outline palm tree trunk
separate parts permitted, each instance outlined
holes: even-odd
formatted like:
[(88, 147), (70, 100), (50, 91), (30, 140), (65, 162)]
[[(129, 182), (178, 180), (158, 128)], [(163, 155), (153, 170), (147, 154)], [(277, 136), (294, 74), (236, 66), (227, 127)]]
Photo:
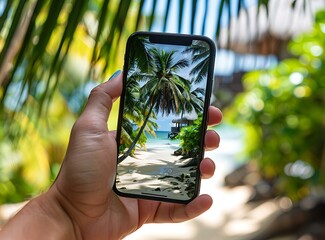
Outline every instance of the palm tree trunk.
[(130, 147), (129, 148), (122, 156), (118, 157), (117, 163), (119, 164), (120, 163), (128, 157), (136, 145), (136, 144), (144, 130), (147, 123), (151, 114), (152, 110), (154, 106), (154, 104), (152, 103), (148, 113), (139, 131), (137, 135), (133, 141)]

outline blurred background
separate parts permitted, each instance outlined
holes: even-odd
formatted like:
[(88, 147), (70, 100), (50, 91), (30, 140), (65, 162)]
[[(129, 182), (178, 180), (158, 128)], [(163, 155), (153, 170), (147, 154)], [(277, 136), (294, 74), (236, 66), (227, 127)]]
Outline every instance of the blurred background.
[[(196, 34), (208, 36), (214, 40), (217, 47), (212, 104), (221, 108), (224, 114), (223, 124), (212, 128), (218, 131), (222, 139), (219, 149), (206, 153), (216, 162), (217, 170), (213, 178), (202, 182), (202, 193), (210, 193), (215, 200), (212, 209), (198, 218), (185, 223), (173, 224), (147, 225), (126, 239), (203, 239), (269, 239), (302, 240), (325, 239), (325, 11), (325, 0), (317, 0), (125, 0), (0, 0), (0, 226), (29, 199), (47, 189), (56, 177), (65, 153), (71, 127), (82, 110), (91, 89), (122, 67), (126, 40), (131, 33), (137, 30)], [(112, 130), (116, 127), (118, 103), (114, 107), (108, 124)]]

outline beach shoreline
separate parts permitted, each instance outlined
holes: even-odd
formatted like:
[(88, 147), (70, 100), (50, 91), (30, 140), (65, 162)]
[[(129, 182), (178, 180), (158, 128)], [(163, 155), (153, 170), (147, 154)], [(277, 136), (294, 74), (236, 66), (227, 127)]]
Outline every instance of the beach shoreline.
[(193, 197), (197, 171), (197, 167), (184, 167), (182, 166), (192, 159), (181, 159), (183, 156), (175, 156), (174, 152), (179, 146), (166, 141), (155, 141), (155, 143), (147, 144), (146, 150), (136, 150), (133, 157), (128, 157), (118, 165), (117, 188), (124, 193), (153, 196), (183, 200), (189, 200)]

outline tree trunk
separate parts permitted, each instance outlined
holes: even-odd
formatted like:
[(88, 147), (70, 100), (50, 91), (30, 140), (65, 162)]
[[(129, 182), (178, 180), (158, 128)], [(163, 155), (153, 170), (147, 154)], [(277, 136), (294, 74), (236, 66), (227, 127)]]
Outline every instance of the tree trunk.
[(147, 116), (146, 117), (144, 122), (139, 131), (137, 135), (133, 141), (130, 147), (129, 148), (122, 156), (118, 157), (118, 162), (117, 160), (118, 165), (120, 163), (128, 157), (136, 145), (136, 144), (144, 130), (145, 127), (148, 121), (152, 111), (154, 104), (152, 104), (150, 108)]

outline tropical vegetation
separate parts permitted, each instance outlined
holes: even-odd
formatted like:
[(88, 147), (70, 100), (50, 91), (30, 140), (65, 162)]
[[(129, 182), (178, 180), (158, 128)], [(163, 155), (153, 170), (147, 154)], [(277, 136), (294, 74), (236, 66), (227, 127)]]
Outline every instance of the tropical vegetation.
[[(249, 6), (248, 0), (220, 0), (216, 6), (214, 22), (207, 17), (213, 1), (129, 0), (124, 1), (112, 0), (2, 0), (0, 4), (0, 151), (0, 203), (21, 201), (47, 188), (58, 172), (66, 147), (71, 126), (81, 111), (91, 88), (103, 80), (123, 64), (124, 47), (127, 37), (136, 30), (147, 30), (170, 31), (169, 26), (176, 26), (176, 32), (204, 34), (208, 33), (208, 25), (213, 26), (214, 36), (218, 37), (221, 27), (230, 22), (230, 18), (239, 16), (241, 10), (245, 13)], [(118, 108), (115, 104), (109, 122), (110, 129), (115, 129)], [(256, 0), (258, 7), (267, 7), (269, 0)], [(176, 21), (171, 17), (173, 9), (177, 9)], [(145, 140), (143, 134), (137, 144), (143, 144)], [(139, 116), (136, 122), (140, 126), (143, 119)], [(130, 136), (126, 141), (131, 141), (136, 136)], [(293, 0), (292, 7), (299, 5)], [(304, 1), (306, 6), (312, 1)], [(187, 22), (185, 16), (191, 16)]]
[[(132, 143), (126, 151), (118, 158), (118, 162), (121, 162), (132, 153), (138, 142), (141, 136), (143, 137), (145, 129), (150, 134), (152, 134), (153, 127), (158, 127), (150, 123), (148, 129), (148, 120), (154, 118), (159, 112), (162, 116), (171, 114), (178, 115), (194, 112), (199, 113), (203, 108), (203, 102), (202, 97), (205, 92), (201, 87), (191, 91), (192, 81), (184, 78), (181, 73), (185, 68), (189, 68), (193, 62), (195, 66), (190, 70), (190, 75), (194, 74), (193, 70), (197, 65), (197, 57), (191, 63), (186, 59), (179, 57), (181, 53), (174, 50), (169, 51), (151, 46), (148, 40), (135, 38), (130, 44), (135, 49), (143, 49), (137, 54), (132, 52), (129, 62), (129, 68), (126, 92), (126, 96), (124, 102), (125, 109), (123, 113), (125, 121), (122, 124), (122, 131), (129, 134), (121, 134), (121, 142), (124, 143), (130, 140), (129, 136), (134, 136)], [(139, 127), (133, 131), (132, 123), (129, 112), (132, 106), (135, 107), (131, 115), (140, 116), (141, 121), (133, 121)], [(204, 58), (209, 55), (209, 51), (205, 51)], [(142, 47), (135, 48), (135, 44)], [(207, 70), (202, 74), (207, 75)], [(139, 83), (142, 83), (141, 87)]]
[(247, 155), (258, 167), (264, 178), (272, 182), (277, 193), (289, 196), (296, 201), (310, 195), (317, 196), (323, 199), (325, 188), (325, 78), (325, 10), (317, 14), (315, 24), (312, 31), (295, 38), (289, 45), (289, 50), (294, 57), (282, 61), (273, 69), (262, 71), (254, 71), (246, 74), (243, 80), (245, 91), (236, 98), (235, 103), (230, 112), (236, 122), (244, 124), (247, 131)]
[(200, 114), (198, 118), (194, 121), (192, 125), (185, 127), (183, 127), (177, 137), (180, 141), (180, 145), (182, 152), (182, 154), (187, 156), (190, 157), (196, 157), (197, 159), (200, 149), (200, 143), (202, 139), (202, 134), (200, 134), (202, 130), (202, 114)]

